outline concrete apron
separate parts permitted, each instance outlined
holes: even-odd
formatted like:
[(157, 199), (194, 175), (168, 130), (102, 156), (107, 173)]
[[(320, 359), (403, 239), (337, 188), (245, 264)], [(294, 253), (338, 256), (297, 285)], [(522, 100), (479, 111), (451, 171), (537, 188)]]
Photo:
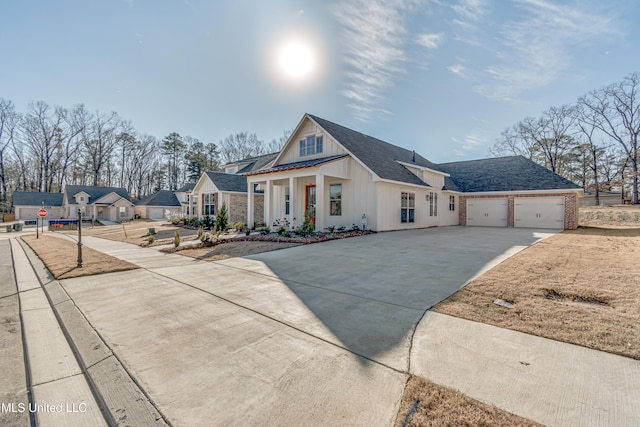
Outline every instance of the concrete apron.
[(229, 423), (390, 425), (394, 420), (407, 376), (412, 334), (425, 310), (454, 292), (474, 276), (548, 234), (522, 230), (501, 230), (454, 227), (377, 235), (300, 247), (214, 263), (195, 261), (181, 256), (164, 254), (131, 245), (94, 238), (85, 239), (86, 245), (148, 268), (143, 270), (67, 280), (63, 282), (66, 290), (170, 421), (180, 424), (220, 425)]

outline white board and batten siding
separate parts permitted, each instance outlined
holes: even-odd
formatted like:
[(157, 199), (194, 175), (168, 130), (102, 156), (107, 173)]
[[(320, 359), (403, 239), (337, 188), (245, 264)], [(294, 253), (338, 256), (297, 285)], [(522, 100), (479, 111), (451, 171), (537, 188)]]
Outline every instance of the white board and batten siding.
[(520, 228), (531, 228), (564, 229), (565, 200), (564, 196), (558, 196), (554, 197), (519, 197), (514, 198), (514, 226)]
[[(278, 164), (287, 164), (316, 159), (317, 158), (348, 154), (346, 150), (340, 145), (328, 134), (322, 130), (322, 128), (310, 120), (307, 120), (293, 137), (291, 143), (279, 159)], [(323, 149), (322, 153), (317, 153), (312, 155), (300, 156), (300, 148), (299, 141), (311, 135), (323, 137)]]
[(471, 198), (466, 200), (466, 226), (472, 226), (501, 227), (507, 227), (508, 223), (508, 200), (505, 196), (504, 198)]

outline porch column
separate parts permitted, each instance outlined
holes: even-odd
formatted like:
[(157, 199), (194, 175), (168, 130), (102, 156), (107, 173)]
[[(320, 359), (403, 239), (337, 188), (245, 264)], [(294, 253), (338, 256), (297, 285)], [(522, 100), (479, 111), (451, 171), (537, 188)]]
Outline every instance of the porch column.
[(194, 217), (193, 212), (192, 204), (193, 194), (190, 195), (187, 195), (188, 199), (188, 213), (187, 217), (190, 218)]
[(296, 208), (296, 199), (297, 191), (296, 182), (297, 184), (296, 178), (290, 176), (289, 181), (289, 222), (291, 227), (295, 229), (296, 225), (294, 223), (294, 218), (296, 218), (295, 214)]
[(248, 181), (247, 184), (248, 197), (247, 198), (247, 226), (249, 229), (253, 228), (254, 220), (254, 184)]
[(264, 192), (264, 220), (266, 227), (270, 228), (272, 225), (272, 208), (273, 202), (272, 204), (273, 190), (273, 184), (272, 180), (267, 179)]
[(316, 209), (315, 207), (316, 215), (316, 231), (323, 231), (325, 226), (324, 219), (325, 208), (324, 193), (324, 175), (318, 174), (315, 179), (316, 179)]

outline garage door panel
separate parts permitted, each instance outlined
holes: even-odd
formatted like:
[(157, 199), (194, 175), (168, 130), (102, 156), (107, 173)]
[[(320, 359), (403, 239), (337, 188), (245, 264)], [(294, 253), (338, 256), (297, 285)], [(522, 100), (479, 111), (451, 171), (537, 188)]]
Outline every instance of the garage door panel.
[(564, 229), (564, 219), (565, 201), (562, 195), (557, 197), (541, 197), (519, 198), (514, 198), (514, 226), (521, 228), (537, 228), (560, 229)]
[(150, 219), (164, 219), (164, 208), (148, 208), (148, 214)]
[(502, 227), (506, 227), (508, 223), (508, 203), (506, 198), (484, 198), (482, 199), (467, 199), (467, 226), (481, 226)]

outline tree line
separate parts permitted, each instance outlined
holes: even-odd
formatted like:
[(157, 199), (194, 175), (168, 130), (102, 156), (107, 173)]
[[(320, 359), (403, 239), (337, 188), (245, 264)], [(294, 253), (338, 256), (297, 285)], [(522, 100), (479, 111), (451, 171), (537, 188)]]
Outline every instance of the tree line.
[(31, 102), (25, 112), (18, 112), (12, 101), (0, 97), (0, 211), (10, 211), (11, 195), (14, 191), (62, 192), (65, 185), (99, 185), (125, 188), (134, 199), (141, 198), (162, 189), (174, 190), (189, 182), (195, 182), (205, 170), (220, 170), (220, 165), (241, 159), (278, 151), (288, 139), (291, 131), (286, 131), (278, 138), (268, 142), (258, 139), (256, 134), (245, 131), (231, 134), (217, 143), (211, 142), (206, 143), (194, 137), (173, 132), (161, 139), (137, 131), (131, 122), (124, 119), (115, 112), (105, 113), (99, 111), (91, 112), (82, 104), (71, 107), (52, 106), (43, 101)]
[(630, 200), (634, 204), (638, 204), (638, 137), (640, 133), (640, 73), (634, 72), (620, 81), (590, 92), (578, 98), (575, 103), (549, 108), (539, 117), (528, 117), (503, 131), (490, 151), (495, 155), (523, 155), (583, 187), (587, 191), (593, 192), (598, 206), (600, 191), (621, 191), (621, 201)]

